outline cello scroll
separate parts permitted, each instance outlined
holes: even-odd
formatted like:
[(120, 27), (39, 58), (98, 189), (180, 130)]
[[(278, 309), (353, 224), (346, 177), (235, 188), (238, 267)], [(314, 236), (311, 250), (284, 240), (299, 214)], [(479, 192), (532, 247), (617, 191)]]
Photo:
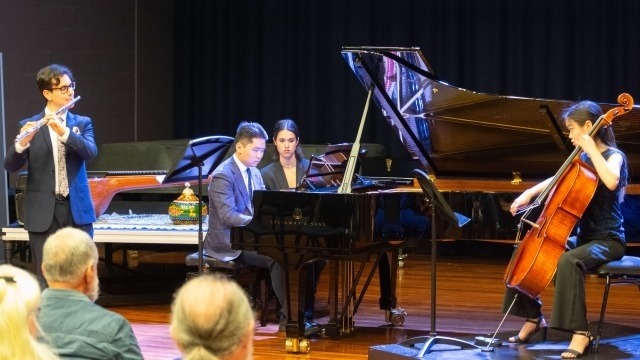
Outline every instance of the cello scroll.
[(617, 100), (618, 104), (623, 106), (613, 108), (609, 110), (604, 114), (602, 116), (602, 120), (607, 124), (603, 124), (604, 127), (610, 125), (615, 117), (622, 115), (628, 112), (632, 109), (634, 105), (634, 101), (631, 95), (627, 93), (623, 93), (618, 96)]

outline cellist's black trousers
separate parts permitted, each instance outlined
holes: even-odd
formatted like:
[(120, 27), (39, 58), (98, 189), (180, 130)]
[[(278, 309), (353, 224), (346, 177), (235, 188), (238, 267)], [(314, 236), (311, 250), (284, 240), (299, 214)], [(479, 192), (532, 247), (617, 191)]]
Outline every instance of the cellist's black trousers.
[[(611, 240), (595, 240), (563, 253), (560, 258), (555, 278), (555, 289), (550, 327), (572, 331), (587, 331), (588, 329), (585, 287), (585, 277), (587, 271), (607, 262), (620, 259), (624, 255), (626, 246), (622, 242)], [(532, 319), (542, 317), (541, 306), (540, 298), (533, 299), (521, 293), (510, 311), (511, 315)], [(507, 288), (503, 301), (503, 312), (506, 312), (511, 304), (516, 293), (513, 289)]]

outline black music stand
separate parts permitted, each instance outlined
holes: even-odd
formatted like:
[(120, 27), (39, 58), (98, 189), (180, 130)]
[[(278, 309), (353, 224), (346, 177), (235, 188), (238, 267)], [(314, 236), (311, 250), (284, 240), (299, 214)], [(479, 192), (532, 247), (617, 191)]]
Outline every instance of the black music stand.
[[(436, 224), (436, 209), (450, 225), (461, 227), (471, 220), (470, 219), (454, 212), (425, 172), (416, 168), (413, 173), (417, 179), (424, 194), (429, 201), (431, 210), (431, 330), (429, 336), (422, 336), (408, 339), (392, 346), (379, 346), (370, 348), (369, 355), (369, 360), (377, 360), (396, 359), (399, 357), (405, 357), (413, 359), (422, 357), (431, 350), (434, 345), (439, 344), (450, 345), (460, 347), (458, 350), (467, 349), (482, 349), (478, 346), (456, 338), (436, 336), (435, 324), (436, 320), (436, 252), (437, 248), (436, 243), (437, 239)], [(416, 355), (412, 349), (420, 349)], [(395, 354), (391, 356), (385, 353), (392, 353)], [(407, 351), (408, 347), (412, 351)]]
[(189, 141), (184, 150), (181, 158), (169, 172), (162, 182), (162, 184), (198, 180), (198, 194), (199, 202), (198, 210), (199, 218), (198, 241), (198, 255), (199, 259), (198, 268), (198, 273), (202, 275), (203, 265), (203, 242), (202, 219), (203, 198), (202, 193), (202, 178), (203, 174), (209, 175), (221, 163), (234, 141), (233, 138), (226, 136), (210, 136)]
[(411, 339), (405, 341), (402, 343), (412, 340), (413, 343), (424, 343), (417, 357), (421, 358), (436, 344), (442, 344), (459, 346), (463, 349), (480, 349), (480, 347), (465, 341), (449, 337), (440, 337), (436, 335), (435, 325), (436, 319), (436, 242), (437, 238), (436, 229), (436, 210), (440, 212), (450, 225), (461, 227), (470, 221), (470, 219), (454, 212), (442, 195), (425, 172), (416, 168), (413, 172), (424, 193), (430, 201), (431, 213), (431, 313), (431, 328), (430, 335)]

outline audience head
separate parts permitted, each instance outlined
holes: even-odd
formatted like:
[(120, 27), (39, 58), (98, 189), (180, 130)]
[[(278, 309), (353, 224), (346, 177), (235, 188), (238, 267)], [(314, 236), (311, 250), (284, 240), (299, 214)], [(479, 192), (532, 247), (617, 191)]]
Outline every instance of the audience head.
[(256, 167), (264, 154), (266, 143), (268, 136), (265, 130), (260, 124), (253, 122), (241, 122), (237, 130), (235, 138), (235, 154), (239, 161), (241, 161), (246, 167)]
[(253, 334), (255, 323), (254, 315), (244, 290), (236, 283), (226, 278), (213, 275), (202, 275), (189, 281), (179, 289), (173, 302), (170, 331), (171, 335), (183, 354), (185, 360), (192, 359), (251, 359), (253, 350)]
[(57, 357), (49, 347), (36, 340), (40, 333), (40, 329), (37, 320), (37, 314), (40, 304), (40, 286), (35, 277), (26, 271), (11, 265), (0, 265), (0, 315), (0, 349), (0, 359), (39, 359), (57, 359)]
[(93, 301), (97, 299), (99, 292), (99, 283), (97, 271), (98, 257), (98, 251), (90, 236), (82, 230), (68, 227), (59, 230), (47, 239), (44, 246), (42, 270), (49, 287), (76, 290), (86, 295)]
[(299, 132), (297, 124), (292, 119), (282, 119), (277, 122), (274, 127), (273, 139), (276, 149), (276, 153), (274, 153), (273, 160), (277, 160), (285, 154), (285, 147), (295, 156), (298, 161), (302, 160), (304, 157), (302, 150), (299, 146)]

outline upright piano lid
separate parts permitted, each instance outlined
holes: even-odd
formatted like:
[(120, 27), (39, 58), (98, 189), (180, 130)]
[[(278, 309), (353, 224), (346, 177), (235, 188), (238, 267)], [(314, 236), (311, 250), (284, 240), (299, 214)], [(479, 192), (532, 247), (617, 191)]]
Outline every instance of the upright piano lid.
[[(567, 135), (568, 131), (561, 120), (561, 111), (575, 102), (514, 97), (485, 94), (461, 89), (439, 81), (419, 48), (345, 47), (342, 51), (343, 57), (366, 89), (374, 88), (374, 98), (393, 130), (414, 159), (418, 159), (428, 172), (439, 176), (511, 179), (516, 171), (527, 179), (541, 179), (554, 175), (573, 149)], [(630, 147), (637, 147), (637, 138), (640, 126), (638, 111), (634, 110), (613, 122), (619, 147), (628, 152), (632, 150), (619, 145), (628, 138)], [(600, 104), (605, 111), (616, 105)]]

